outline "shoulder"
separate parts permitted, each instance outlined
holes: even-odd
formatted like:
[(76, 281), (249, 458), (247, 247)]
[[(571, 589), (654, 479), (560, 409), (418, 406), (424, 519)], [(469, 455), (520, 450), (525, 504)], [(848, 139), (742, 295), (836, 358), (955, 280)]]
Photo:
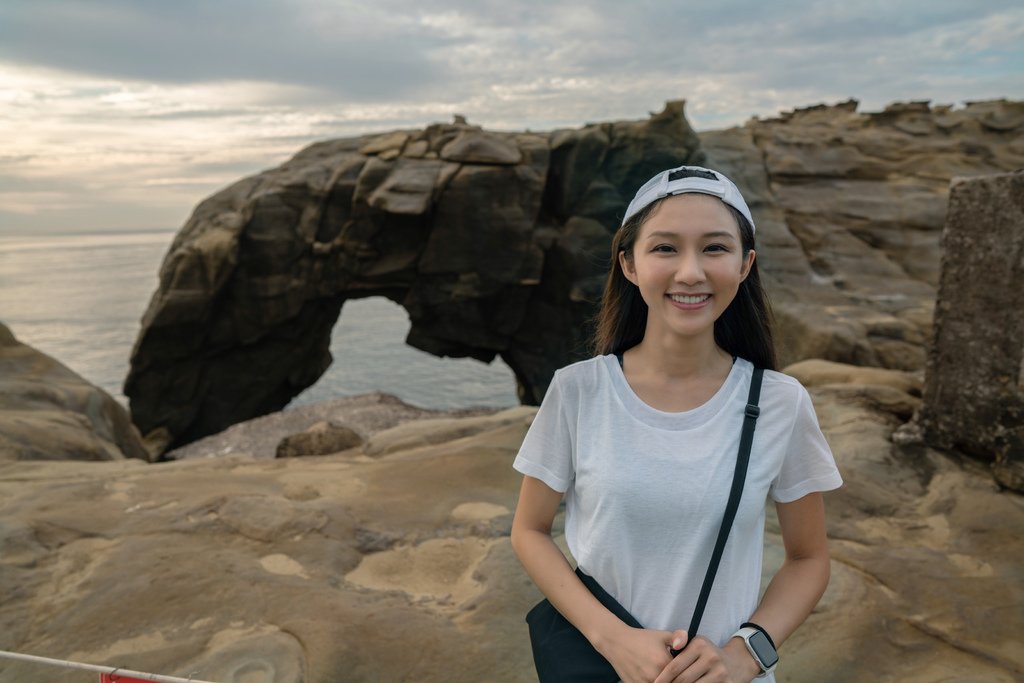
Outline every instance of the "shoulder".
[(579, 361), (558, 369), (555, 373), (552, 383), (557, 383), (561, 389), (577, 388), (581, 390), (591, 390), (608, 380), (608, 362), (617, 362), (612, 356), (597, 356)]
[(795, 378), (779, 371), (769, 370), (764, 371), (763, 385), (764, 389), (786, 395), (795, 398), (807, 392), (804, 386)]
[[(810, 399), (806, 388), (795, 378), (779, 371), (765, 369), (763, 375), (760, 402), (764, 404), (774, 404), (794, 411), (805, 401), (810, 403)], [(754, 367), (747, 360), (742, 361), (748, 366), (745, 370), (748, 378), (752, 372)]]
[(808, 430), (815, 431), (819, 430), (817, 411), (810, 394), (800, 381), (795, 378), (780, 372), (766, 370), (764, 376), (761, 405), (763, 414), (771, 416), (782, 423), (792, 425), (791, 429), (798, 430), (793, 433), (803, 433)]
[[(780, 371), (764, 369), (762, 383), (763, 390), (776, 391), (786, 393), (791, 393), (804, 391), (803, 385), (795, 378)], [(748, 379), (751, 375), (754, 368), (753, 364), (745, 358), (739, 357), (736, 361), (739, 369)]]

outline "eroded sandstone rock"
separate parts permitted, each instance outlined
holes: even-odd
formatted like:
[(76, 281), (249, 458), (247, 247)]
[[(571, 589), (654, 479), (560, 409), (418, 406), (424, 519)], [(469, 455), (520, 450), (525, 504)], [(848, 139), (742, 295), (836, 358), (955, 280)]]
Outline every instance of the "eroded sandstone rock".
[(780, 322), (780, 348), (785, 363), (815, 356), (855, 364), (913, 370), (923, 368), (939, 271), (940, 241), (950, 181), (955, 176), (974, 176), (1024, 167), (1024, 118), (1024, 103), (1001, 100), (970, 103), (961, 110), (919, 102), (896, 103), (877, 113), (860, 113), (854, 100), (832, 106), (821, 105), (792, 111), (776, 119), (752, 120), (742, 127), (700, 134), (709, 162), (733, 176), (751, 202), (758, 228), (759, 256)]
[(918, 420), (926, 442), (941, 448), (953, 448), (992, 462), (996, 479), (1003, 485), (1024, 493), (1024, 291), (1024, 171), (955, 181), (952, 185), (943, 241), (942, 276), (936, 308), (934, 333), (928, 356), (924, 401)]
[[(277, 460), (234, 456), (188, 459), (157, 465), (131, 461), (100, 463), (13, 462), (0, 464), (0, 649), (102, 663), (232, 683), (368, 681), (535, 681), (524, 615), (540, 595), (515, 558), (508, 539), (520, 478), (510, 467), (534, 409), (521, 407), (480, 419), (423, 420), (368, 435), (392, 446), (372, 457), (349, 454)], [(826, 496), (833, 563), (830, 587), (810, 618), (782, 647), (779, 678), (793, 683), (858, 683), (879, 673), (909, 683), (955, 680), (1016, 681), (1024, 668), (1017, 635), (1023, 627), (1018, 534), (1024, 520), (1020, 497), (998, 491), (985, 468), (969, 460), (965, 465), (924, 447), (894, 447), (889, 435), (904, 420), (873, 399), (880, 388), (913, 402), (916, 378), (908, 373), (811, 362), (791, 369), (809, 381), (813, 403), (846, 483)], [(0, 680), (58, 683), (67, 679), (63, 670), (0, 660)], [(784, 558), (778, 526), (770, 505), (764, 574), (769, 577)], [(252, 442), (277, 432), (274, 424), (265, 418), (236, 426), (233, 434)], [(557, 516), (554, 532), (561, 543), (563, 518)]]
[(413, 324), (407, 342), (437, 355), (470, 356), (486, 362), (500, 355), (516, 374), (523, 402), (538, 403), (556, 367), (585, 353), (588, 319), (608, 257), (610, 234), (635, 187), (663, 166), (703, 161), (680, 101), (644, 122), (607, 123), (549, 134), (491, 133), (461, 121), (410, 131), (313, 144), (279, 168), (242, 181), (201, 203), (175, 240), (161, 270), (161, 284), (145, 316), (126, 385), (136, 423), (146, 434), (168, 433), (171, 448), (221, 430), (233, 423), (278, 409), (318, 378), (332, 361), (328, 349), (330, 333), (345, 299), (381, 295), (404, 305)]
[(0, 460), (115, 460), (127, 457), (145, 459), (150, 457), (126, 410), (107, 393), (93, 385), (53, 358), (19, 342), (7, 327), (0, 323)]
[(709, 163), (731, 174), (749, 199), (758, 228), (759, 260), (775, 303), (783, 362), (818, 357), (849, 363), (912, 370), (922, 368), (938, 273), (939, 238), (950, 177), (1024, 167), (1024, 104), (1004, 101), (971, 103), (961, 110), (910, 102), (865, 115), (852, 103), (813, 107), (728, 130), (696, 135), (685, 119), (682, 102), (673, 102), (646, 121), (606, 123), (540, 134), (488, 132), (461, 120), (424, 129), (315, 143), (278, 168), (239, 182), (201, 203), (175, 240), (161, 270), (161, 282), (143, 321), (126, 386), (134, 419), (144, 433), (172, 448), (281, 407), (318, 378), (331, 362), (328, 339), (345, 299), (382, 295), (402, 304), (411, 316), (407, 343), (436, 355), (505, 360), (515, 374), (523, 403), (538, 404), (555, 369), (589, 355), (590, 321), (601, 293), (612, 235), (634, 190), (658, 170), (685, 163)]
[(276, 457), (296, 457), (312, 455), (324, 455), (340, 452), (362, 445), (364, 438), (355, 431), (343, 425), (339, 425), (324, 421), (315, 424), (305, 431), (300, 433), (290, 435), (281, 440), (277, 446)]

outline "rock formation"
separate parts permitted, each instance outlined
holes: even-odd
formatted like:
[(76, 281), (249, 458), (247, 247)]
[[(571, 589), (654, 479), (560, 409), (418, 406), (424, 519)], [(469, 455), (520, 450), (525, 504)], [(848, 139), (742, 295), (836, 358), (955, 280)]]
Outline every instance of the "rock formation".
[(202, 202), (176, 238), (161, 268), (160, 285), (143, 320), (125, 389), (136, 423), (156, 449), (183, 444), (245, 419), (279, 409), (318, 378), (331, 362), (328, 340), (345, 299), (381, 295), (403, 304), (412, 322), (407, 343), (434, 354), (491, 360), (499, 354), (515, 373), (523, 403), (538, 403), (555, 368), (587, 355), (588, 322), (602, 287), (612, 233), (633, 191), (658, 169), (708, 160), (734, 177), (752, 204), (759, 232), (761, 264), (776, 302), (785, 362), (816, 356), (863, 365), (910, 369), (922, 367), (938, 271), (938, 243), (950, 177), (1024, 167), (1024, 104), (1002, 101), (973, 103), (960, 110), (917, 103), (894, 105), (879, 113), (859, 114), (853, 101), (830, 107), (821, 106), (696, 137), (677, 101), (646, 121), (597, 124), (545, 134), (487, 132), (463, 122), (314, 144), (278, 168), (243, 180)]
[[(540, 596), (513, 556), (508, 537), (520, 477), (510, 467), (535, 408), (526, 407), (460, 419), (446, 415), (394, 424), (395, 402), (349, 402), (344, 409), (325, 414), (322, 406), (306, 406), (232, 427), (236, 451), (222, 457), (221, 435), (192, 443), (188, 459), (165, 463), (0, 462), (0, 649), (76, 660), (230, 683), (316, 683), (388, 681), (536, 681), (523, 615)], [(919, 374), (810, 360), (786, 369), (806, 384), (846, 482), (844, 488), (826, 495), (833, 569), (829, 591), (810, 618), (783, 647), (779, 680), (795, 683), (856, 683), (884, 676), (907, 683), (963, 680), (1011, 683), (1024, 677), (1024, 653), (1018, 643), (1024, 620), (1019, 549), (1024, 510), (1019, 496), (998, 492), (986, 469), (969, 461), (965, 465), (924, 447), (894, 447), (889, 435), (920, 404)], [(348, 425), (369, 438), (363, 446), (327, 456), (272, 459), (274, 444), (323, 420)], [(68, 679), (64, 670), (0, 660), (0, 680), (57, 683)], [(770, 506), (764, 576), (778, 567), (784, 550)], [(266, 458), (252, 458), (247, 445), (269, 449)]]
[(126, 410), (108, 394), (90, 383), (56, 360), (18, 341), (7, 327), (0, 323), (0, 461), (15, 460), (116, 460), (128, 457), (145, 459), (149, 456)]
[(1013, 173), (957, 181), (952, 186), (942, 243), (943, 253), (941, 282), (937, 300), (933, 340), (929, 350), (923, 406), (917, 421), (926, 441), (936, 447), (959, 450), (992, 462), (997, 480), (1003, 485), (1024, 493), (1024, 338), (1024, 170)]
[(950, 179), (1024, 168), (1024, 103), (1003, 100), (971, 103), (959, 110), (917, 102), (894, 104), (877, 113), (858, 113), (853, 100), (836, 105), (799, 109), (775, 119), (750, 121), (743, 127), (701, 134), (701, 143), (711, 163), (732, 174), (754, 206), (761, 260), (780, 324), (780, 339), (786, 363), (806, 358), (826, 358), (853, 364), (903, 369), (922, 369), (939, 273), (940, 242)]
[(634, 189), (660, 167), (703, 160), (697, 138), (684, 118), (680, 102), (643, 123), (611, 123), (541, 135), (490, 133), (464, 123), (314, 144), (279, 168), (239, 182), (201, 203), (175, 240), (161, 270), (160, 287), (146, 312), (126, 385), (134, 420), (153, 442), (175, 446), (281, 407), (321, 375), (331, 362), (327, 343), (345, 299), (381, 295), (404, 305), (413, 324), (407, 342), (433, 354), (492, 360), (498, 353), (515, 372), (523, 402), (538, 403), (555, 368), (585, 353), (586, 325), (606, 267), (611, 230)]
[(362, 445), (363, 439), (357, 432), (343, 425), (338, 425), (328, 422), (318, 422), (304, 432), (288, 436), (281, 440), (276, 449), (276, 457), (298, 457), (312, 455), (324, 455), (345, 450)]

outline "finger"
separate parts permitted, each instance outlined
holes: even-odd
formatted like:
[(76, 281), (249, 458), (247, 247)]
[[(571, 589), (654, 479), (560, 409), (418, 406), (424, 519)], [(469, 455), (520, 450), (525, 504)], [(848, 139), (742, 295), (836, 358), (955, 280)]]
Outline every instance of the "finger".
[(702, 637), (697, 637), (687, 651), (693, 655), (693, 662), (686, 669), (682, 678), (678, 679), (678, 683), (693, 681), (704, 681), (719, 680), (719, 678), (711, 675), (716, 666), (718, 650), (713, 643)]
[(679, 629), (671, 633), (671, 639), (669, 645), (671, 649), (678, 652), (682, 650), (686, 645), (688, 641), (688, 635), (686, 630)]
[[(672, 659), (655, 680), (654, 683), (669, 683), (676, 680), (679, 675), (685, 672), (689, 673), (688, 669), (697, 661), (699, 655), (689, 650), (685, 650)], [(696, 680), (695, 676), (694, 678), (686, 680)]]
[(671, 645), (676, 634), (676, 632), (666, 631), (658, 631), (662, 641), (667, 648), (671, 647)]

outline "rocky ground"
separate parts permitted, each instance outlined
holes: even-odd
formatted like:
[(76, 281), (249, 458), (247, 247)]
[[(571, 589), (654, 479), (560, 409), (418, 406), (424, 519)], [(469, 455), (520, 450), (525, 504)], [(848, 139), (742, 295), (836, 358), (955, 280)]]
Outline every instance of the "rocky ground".
[[(508, 535), (520, 477), (509, 467), (535, 409), (526, 407), (476, 416), (427, 416), (377, 394), (327, 412), (323, 406), (307, 408), (311, 415), (259, 420), (235, 427), (231, 442), (259, 448), (318, 421), (348, 424), (368, 440), (361, 446), (325, 456), (274, 459), (243, 452), (225, 454), (217, 439), (195, 445), (188, 458), (159, 464), (130, 460), (110, 462), (8, 462), (0, 472), (0, 649), (183, 675), (228, 683), (368, 681), (532, 681), (534, 677), (523, 615), (539, 596), (513, 556)], [(891, 433), (917, 406), (921, 380), (911, 373), (807, 360), (788, 369), (808, 386), (847, 485), (827, 497), (834, 576), (826, 596), (809, 620), (783, 647), (779, 682), (928, 681), (1018, 681), (1024, 674), (1024, 655), (1016, 635), (1024, 627), (1020, 529), (1024, 528), (1024, 500), (997, 489), (985, 467), (918, 447), (906, 451), (890, 442)], [(0, 662), (0, 681), (66, 681), (66, 671)], [(777, 525), (768, 523), (766, 575), (783, 556)]]
[[(133, 370), (135, 387), (153, 398), (153, 417), (142, 438), (125, 409), (59, 362), (20, 343), (0, 324), (0, 649), (230, 683), (535, 681), (523, 615), (540, 596), (513, 556), (508, 537), (520, 479), (510, 466), (535, 410), (440, 412), (416, 408), (379, 393), (238, 420), (282, 406), (326, 367), (325, 345), (343, 298), (382, 294), (404, 303), (414, 323), (409, 342), (433, 352), (492, 359), (500, 347), (529, 399), (547, 380), (523, 376), (527, 367), (549, 372), (576, 353), (587, 299), (600, 288), (608, 239), (624, 195), (669, 158), (710, 163), (732, 174), (750, 201), (779, 321), (779, 346), (790, 372), (808, 387), (846, 483), (826, 497), (833, 572), (828, 592), (806, 624), (783, 646), (779, 683), (1024, 681), (1024, 571), (1021, 560), (1024, 497), (998, 488), (988, 465), (926, 448), (896, 431), (919, 409), (925, 344), (931, 330), (943, 214), (949, 178), (1017, 168), (1023, 158), (1024, 103), (1001, 101), (972, 103), (961, 110), (912, 102), (861, 115), (853, 102), (798, 110), (773, 119), (696, 136), (677, 101), (646, 122), (619, 122), (545, 134), (489, 134), (465, 123), (312, 145), (278, 170), (242, 181), (200, 205), (175, 242), (143, 330), (153, 333)], [(526, 259), (508, 268), (477, 261), (476, 225), (499, 214), (506, 228), (481, 237)], [(68, 671), (0, 660), (0, 681), (64, 682)], [(777, 523), (769, 510), (765, 576), (784, 556)], [(459, 214), (467, 221), (460, 248), (444, 263), (454, 223), (433, 217)], [(267, 386), (232, 386), (265, 365), (279, 372)], [(479, 318), (496, 301), (511, 317)], [(489, 200), (495, 187), (510, 195), (498, 211)]]

